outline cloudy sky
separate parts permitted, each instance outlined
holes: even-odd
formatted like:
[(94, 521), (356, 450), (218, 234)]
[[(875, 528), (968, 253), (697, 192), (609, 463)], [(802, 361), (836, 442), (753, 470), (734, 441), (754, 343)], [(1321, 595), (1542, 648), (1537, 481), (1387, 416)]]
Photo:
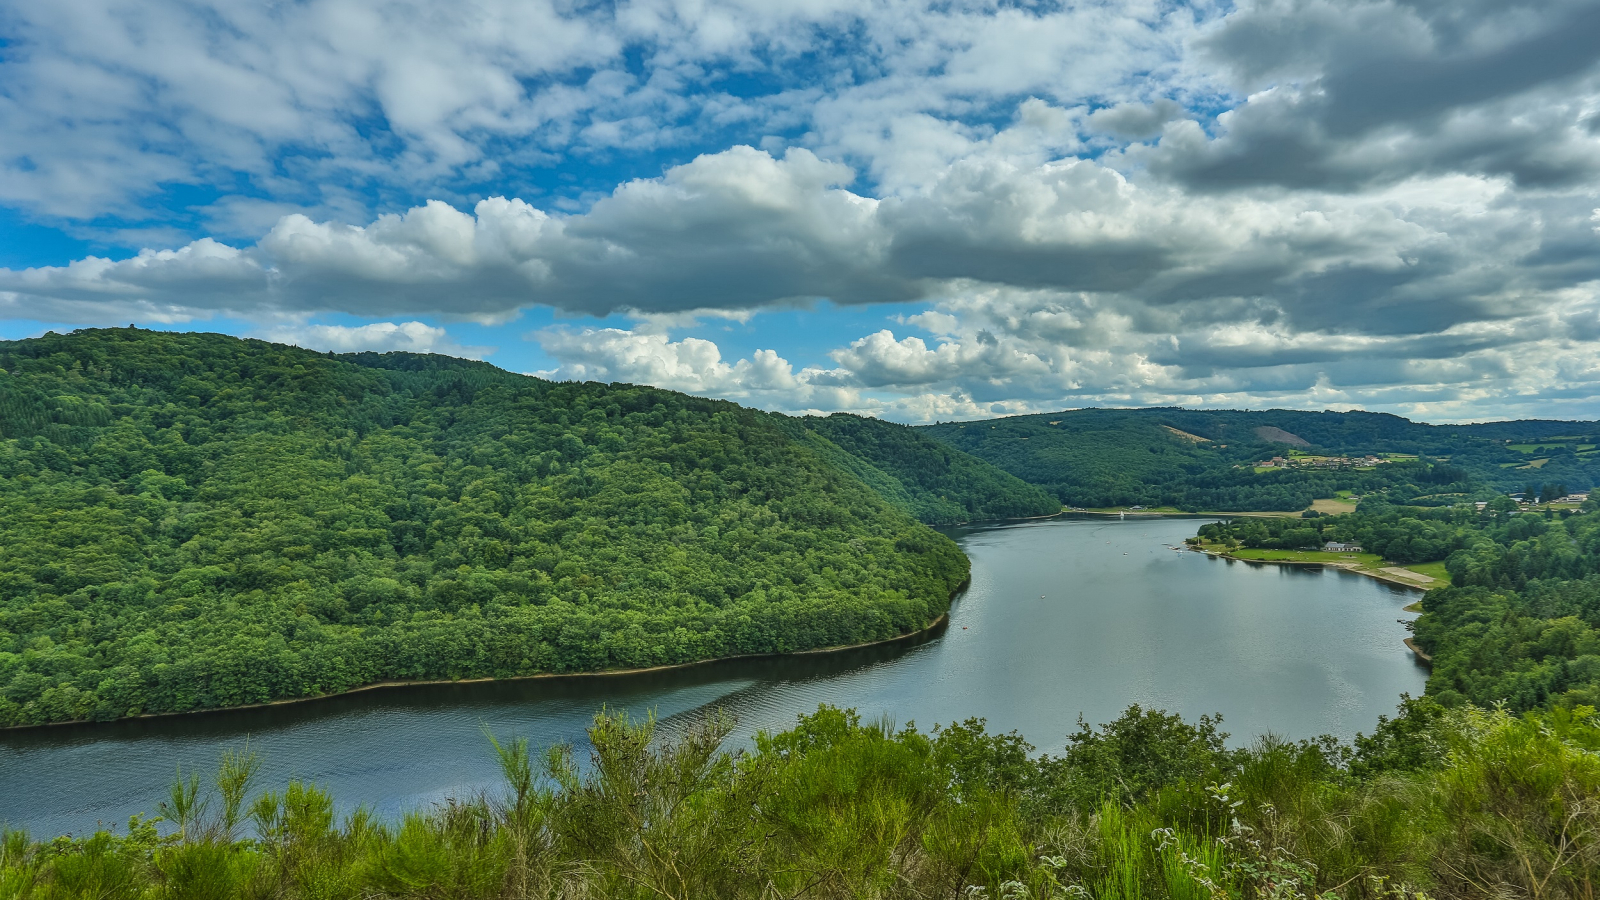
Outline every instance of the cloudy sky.
[(1590, 0), (1244, 0), (1240, 3), (846, 0), (0, 0), (0, 338), (110, 324), (247, 334), (322, 349), (416, 349), (470, 356), (546, 377), (645, 382), (779, 410), (856, 410), (906, 422), (1097, 405), (1370, 408), (1436, 421), (1522, 416), (1600, 418), (1600, 5)]

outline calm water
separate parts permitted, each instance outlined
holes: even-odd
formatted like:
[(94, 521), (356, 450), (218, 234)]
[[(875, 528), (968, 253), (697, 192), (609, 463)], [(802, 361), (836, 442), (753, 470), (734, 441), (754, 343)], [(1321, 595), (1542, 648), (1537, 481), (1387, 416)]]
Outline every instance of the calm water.
[(974, 562), (972, 583), (940, 633), (891, 646), (786, 659), (736, 661), (649, 675), (404, 688), (274, 708), (105, 725), (0, 733), (0, 821), (42, 835), (80, 831), (153, 810), (176, 768), (213, 768), (222, 749), (248, 743), (264, 756), (263, 786), (279, 787), (292, 776), (323, 783), (345, 804), (366, 803), (385, 815), (498, 786), (497, 773), (483, 730), (544, 744), (582, 741), (584, 725), (600, 705), (656, 714), (669, 732), (709, 705), (721, 705), (739, 717), (741, 742), (757, 729), (782, 729), (821, 703), (857, 707), (867, 719), (883, 714), (925, 727), (982, 715), (993, 729), (1019, 731), (1043, 750), (1059, 748), (1080, 717), (1096, 723), (1112, 719), (1131, 702), (1196, 716), (1221, 711), (1236, 744), (1268, 731), (1294, 738), (1369, 730), (1403, 692), (1420, 693), (1426, 676), (1403, 645), (1402, 610), (1417, 594), (1347, 573), (1239, 563), (1171, 550), (1200, 523), (1178, 519), (1127, 521), (1058, 519), (954, 532)]

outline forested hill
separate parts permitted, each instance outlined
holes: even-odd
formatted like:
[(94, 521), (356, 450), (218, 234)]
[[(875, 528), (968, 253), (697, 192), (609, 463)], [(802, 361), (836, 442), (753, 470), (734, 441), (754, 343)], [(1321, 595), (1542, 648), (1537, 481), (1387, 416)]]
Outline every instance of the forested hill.
[(797, 421), (841, 450), (838, 462), (893, 503), (907, 510), (925, 523), (940, 524), (1049, 515), (1061, 512), (1061, 502), (1043, 490), (911, 427), (843, 413), (824, 417), (806, 417)]
[[(1340, 490), (1383, 491), (1397, 502), (1469, 494), (1475, 489), (1507, 490), (1556, 484), (1576, 492), (1600, 483), (1600, 423), (1528, 420), (1470, 425), (1431, 425), (1377, 412), (1149, 409), (1088, 409), (961, 423), (944, 423), (918, 429), (1048, 491), (1069, 505), (1091, 507), (1138, 504), (1200, 510), (1294, 510)], [(1420, 455), (1422, 463), (1392, 462), (1362, 470), (1313, 468), (1258, 472), (1253, 464), (1275, 455)]]
[(461, 360), (403, 354), (335, 356), (231, 337), (113, 329), (0, 344), (0, 724), (21, 724), (221, 707), (332, 692), (379, 680), (501, 676), (655, 665), (879, 640), (922, 628), (944, 612), (968, 565), (954, 544), (879, 497), (778, 417), (729, 404), (631, 385), (552, 383)]

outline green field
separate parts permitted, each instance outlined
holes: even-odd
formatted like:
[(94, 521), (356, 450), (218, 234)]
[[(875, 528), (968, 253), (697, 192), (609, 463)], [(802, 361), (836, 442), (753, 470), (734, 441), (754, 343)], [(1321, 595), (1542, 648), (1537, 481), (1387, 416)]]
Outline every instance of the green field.
[(1336, 553), (1324, 551), (1299, 550), (1259, 549), (1241, 548), (1226, 552), (1220, 545), (1204, 545), (1204, 549), (1229, 555), (1235, 558), (1258, 561), (1334, 564), (1354, 564), (1364, 569), (1380, 569), (1384, 563), (1379, 555), (1371, 553)]
[(1508, 449), (1526, 454), (1557, 452), (1570, 449), (1579, 453), (1596, 450), (1597, 445), (1593, 443), (1546, 443), (1538, 444), (1528, 443), (1507, 445)]
[(1411, 564), (1404, 567), (1410, 570), (1436, 578), (1437, 582), (1429, 585), (1429, 587), (1442, 587), (1450, 585), (1450, 576), (1443, 561)]
[(1310, 508), (1314, 511), (1328, 515), (1335, 515), (1352, 512), (1357, 508), (1357, 502), (1348, 498), (1349, 491), (1343, 491), (1346, 497), (1340, 498), (1321, 498), (1313, 501)]
[[(1201, 549), (1235, 558), (1254, 561), (1341, 565), (1352, 570), (1388, 578), (1394, 577), (1392, 573), (1385, 573), (1384, 569), (1398, 566), (1375, 553), (1335, 553), (1324, 551), (1238, 548), (1230, 551), (1217, 544), (1202, 544)], [(1442, 561), (1399, 566), (1438, 580), (1417, 586), (1431, 588), (1449, 586), (1450, 577)]]

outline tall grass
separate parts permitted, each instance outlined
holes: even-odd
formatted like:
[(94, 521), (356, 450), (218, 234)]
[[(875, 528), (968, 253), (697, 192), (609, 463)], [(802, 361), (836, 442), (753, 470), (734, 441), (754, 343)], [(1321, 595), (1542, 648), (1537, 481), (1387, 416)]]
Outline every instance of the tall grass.
[(570, 747), (533, 757), (526, 741), (492, 742), (505, 776), (505, 789), (383, 822), (362, 809), (338, 820), (328, 792), (300, 781), (267, 791), (256, 787), (257, 758), (247, 750), (225, 755), (210, 781), (180, 774), (155, 820), (135, 817), (124, 832), (39, 841), (15, 831), (0, 833), (0, 898), (318, 898), (655, 898), (879, 898), (1167, 900), (1509, 898), (1594, 900), (1600, 865), (1600, 725), (1591, 709), (1513, 717), (1500, 710), (1449, 712), (1414, 701), (1388, 737), (1425, 728), (1440, 754), (1395, 754), (1393, 739), (1359, 743), (1260, 741), (1246, 751), (1226, 750), (1214, 730), (1143, 710), (1073, 736), (1063, 755), (1034, 757), (1017, 737), (988, 735), (977, 720), (927, 734), (824, 707), (785, 733), (759, 735), (753, 752), (722, 751), (731, 722), (713, 714), (673, 741), (661, 740), (653, 722), (602, 711), (593, 722), (589, 766), (579, 766)]

